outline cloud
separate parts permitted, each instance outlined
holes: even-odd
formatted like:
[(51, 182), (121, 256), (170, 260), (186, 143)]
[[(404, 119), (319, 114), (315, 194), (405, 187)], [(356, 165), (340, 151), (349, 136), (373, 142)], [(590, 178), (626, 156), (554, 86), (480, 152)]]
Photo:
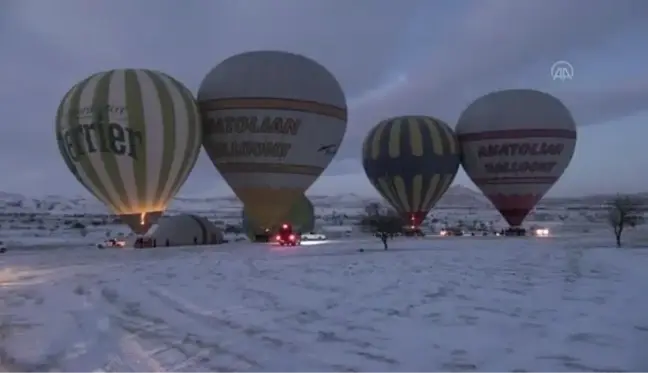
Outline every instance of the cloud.
[[(420, 61), (418, 67), (407, 73), (409, 84), (400, 85), (392, 91), (355, 108), (351, 114), (350, 139), (342, 149), (349, 151), (366, 132), (367, 127), (386, 117), (401, 113), (428, 113), (453, 123), (465, 107), (474, 99), (493, 90), (519, 86), (544, 90), (554, 94), (555, 86), (549, 78), (549, 68), (553, 62), (571, 53), (594, 48), (608, 36), (643, 21), (648, 13), (648, 3), (636, 1), (611, 2), (600, 0), (586, 2), (542, 1), (506, 1), (477, 2), (458, 19), (456, 32), (452, 34), (452, 41), (430, 49), (428, 56)], [(626, 115), (647, 107), (646, 90), (636, 89), (628, 90), (622, 85), (592, 92), (584, 91), (568, 93), (564, 99), (559, 92), (555, 95), (577, 105), (572, 108), (574, 115), (581, 118), (579, 125), (593, 124), (620, 115)], [(538, 62), (542, 63), (543, 71), (524, 71)], [(626, 98), (635, 103), (644, 102), (638, 107), (626, 104)], [(648, 73), (640, 84), (645, 88), (648, 84)], [(596, 110), (598, 115), (591, 115), (590, 110)], [(599, 104), (606, 103), (604, 112)]]
[(562, 100), (571, 110), (577, 123), (582, 126), (604, 122), (624, 117), (648, 109), (648, 75), (640, 80), (633, 79), (626, 81), (622, 81), (607, 87), (603, 90), (598, 91), (591, 91), (567, 92), (563, 94), (557, 94)]
[[(327, 177), (359, 175), (358, 146), (368, 129), (383, 118), (401, 114), (432, 114), (452, 124), (466, 105), (479, 96), (493, 90), (510, 87), (529, 87), (552, 92), (570, 106), (580, 125), (600, 123), (647, 109), (648, 75), (617, 78), (624, 73), (602, 65), (609, 79), (597, 89), (565, 88), (550, 80), (548, 69), (554, 60), (565, 59), (593, 65), (605, 57), (605, 43), (631, 29), (647, 31), (648, 2), (641, 0), (590, 0), (586, 2), (555, 0), (446, 1), (410, 0), (401, 2), (375, 0), (368, 4), (343, 0), (311, 1), (300, 0), (183, 2), (158, 0), (153, 7), (150, 2), (62, 0), (47, 2), (35, 0), (7, 0), (0, 4), (0, 46), (4, 53), (0, 65), (0, 96), (4, 116), (0, 144), (4, 156), (0, 167), (13, 170), (11, 180), (0, 183), (0, 188), (43, 194), (45, 187), (56, 193), (75, 193), (81, 190), (60, 160), (53, 138), (53, 116), (61, 96), (74, 83), (95, 71), (118, 67), (152, 67), (176, 76), (195, 92), (204, 74), (215, 64), (233, 54), (254, 49), (282, 49), (301, 53), (319, 61), (336, 75), (346, 91), (350, 107), (348, 134), (337, 158), (326, 172)], [(222, 182), (203, 153), (184, 191), (190, 193), (222, 188)]]

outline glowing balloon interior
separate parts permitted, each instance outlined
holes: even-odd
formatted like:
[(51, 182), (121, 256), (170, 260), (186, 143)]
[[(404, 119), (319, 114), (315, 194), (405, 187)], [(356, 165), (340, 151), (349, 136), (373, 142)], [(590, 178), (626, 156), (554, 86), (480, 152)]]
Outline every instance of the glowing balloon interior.
[(406, 223), (416, 226), (420, 225), (430, 210), (447, 190), (456, 175), (460, 162), (460, 148), (454, 132), (447, 124), (435, 118), (424, 116), (404, 116), (389, 119), (380, 123), (369, 132), (364, 142), (362, 151), (363, 166), (370, 181), (383, 197), (406, 219)]
[[(305, 233), (313, 230), (315, 223), (314, 207), (311, 201), (304, 195), (302, 195), (296, 201), (286, 215), (281, 219), (280, 224), (289, 223), (295, 231)], [(243, 229), (252, 241), (256, 235), (264, 233), (264, 230), (249, 220), (243, 208), (242, 215), (242, 223)], [(278, 226), (270, 228), (272, 232), (277, 231)]]
[(569, 110), (556, 98), (548, 94), (532, 90), (506, 90), (488, 94), (476, 100), (461, 114), (456, 130), (462, 148), (464, 169), (468, 175), (490, 200), (511, 226), (519, 226), (537, 203), (561, 176), (569, 164), (574, 153), (577, 138), (576, 125)]
[(319, 176), (333, 159), (346, 131), (347, 109), (345, 96), (335, 77), (317, 62), (296, 54), (273, 51), (259, 51), (240, 54), (227, 59), (210, 71), (204, 79), (197, 95), (202, 116), (204, 136), (203, 145), (213, 164), (244, 204), (251, 219), (263, 227), (271, 227), (285, 215), (294, 203)]
[(56, 115), (56, 136), (60, 152), (68, 168), (82, 185), (99, 200), (105, 204), (137, 233), (145, 233), (157, 220), (166, 208), (169, 201), (184, 183), (193, 167), (199, 153), (202, 137), (198, 108), (190, 91), (172, 77), (156, 71), (133, 69), (120, 69), (94, 74), (72, 87), (63, 98)]

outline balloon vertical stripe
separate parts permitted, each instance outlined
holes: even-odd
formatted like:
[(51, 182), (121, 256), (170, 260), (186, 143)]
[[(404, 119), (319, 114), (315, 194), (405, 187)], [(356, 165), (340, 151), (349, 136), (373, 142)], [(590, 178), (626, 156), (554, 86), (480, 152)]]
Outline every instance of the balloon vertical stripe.
[(173, 161), (170, 167), (172, 175), (177, 175), (176, 178), (172, 178), (165, 183), (165, 189), (163, 200), (167, 200), (177, 193), (193, 168), (198, 158), (202, 143), (202, 131), (198, 109), (194, 103), (194, 99), (192, 93), (180, 83), (171, 77), (166, 75), (162, 78), (169, 82), (166, 86), (176, 86), (177, 90), (172, 90), (174, 99), (174, 103), (177, 107), (176, 112), (184, 114), (177, 119), (186, 118), (188, 123), (187, 130), (183, 131), (181, 128), (175, 127), (175, 142), (177, 145), (175, 148)]
[(423, 136), (421, 130), (421, 124), (417, 121), (411, 121), (406, 123), (407, 127), (407, 132), (408, 130), (410, 136), (409, 141), (411, 145), (412, 155), (417, 156), (423, 156), (424, 152), (423, 145)]
[(414, 177), (412, 185), (412, 204), (411, 209), (415, 211), (421, 210), (423, 206), (421, 205), (422, 200), (423, 186), (423, 176), (419, 174)]
[(55, 129), (58, 147), (64, 161), (66, 165), (78, 182), (97, 199), (102, 202), (104, 197), (99, 195), (95, 190), (86, 186), (84, 181), (79, 172), (79, 170), (75, 163), (71, 158), (67, 149), (67, 144), (62, 133), (61, 128), (62, 120), (68, 101), (72, 94), (77, 89), (76, 85), (66, 93), (63, 98), (62, 104), (58, 106), (56, 117)]
[[(108, 151), (100, 152), (103, 164), (103, 168), (98, 168), (98, 173), (107, 190), (111, 195), (111, 199), (119, 211), (132, 204), (127, 194), (122, 174), (116, 158), (113, 154), (118, 150), (116, 145), (109, 140), (107, 145)], [(112, 79), (116, 78), (114, 70), (98, 77), (96, 85), (94, 89), (94, 94), (87, 96), (91, 98), (92, 107), (104, 107), (108, 105)], [(100, 123), (106, 126), (110, 126), (112, 122), (109, 114), (98, 111), (94, 114), (93, 123)], [(133, 196), (136, 198), (132, 201), (137, 201), (137, 196)], [(132, 112), (131, 108), (128, 112)]]
[(404, 209), (394, 190), (393, 185), (391, 178), (385, 177), (377, 177), (377, 184), (380, 190), (381, 195), (398, 211), (403, 211)]
[[(148, 78), (153, 82), (161, 108), (162, 113), (163, 129), (161, 134), (163, 145), (162, 149), (176, 149), (175, 138), (175, 130), (173, 123), (177, 118), (172, 94), (161, 76), (149, 72), (145, 72)], [(154, 178), (151, 184), (157, 188), (153, 191), (148, 191), (148, 195), (151, 199), (146, 202), (150, 204), (162, 199), (163, 193), (169, 179), (170, 179), (171, 167), (173, 160), (176, 156), (174, 151), (163, 151), (160, 158), (161, 162), (159, 173), (153, 173)]]
[[(91, 141), (98, 152), (94, 152), (94, 155), (89, 152), (83, 157), (89, 161), (85, 163), (88, 168), (92, 168), (96, 173), (107, 194), (114, 205), (119, 208), (129, 201), (124, 201), (122, 196), (118, 194), (116, 183), (121, 183), (121, 176), (114, 174), (119, 171), (115, 165), (106, 163), (106, 156), (117, 149), (116, 143), (111, 141), (112, 129), (110, 115), (101, 110), (91, 110), (87, 119), (90, 125), (103, 126), (105, 132), (101, 131), (96, 131), (83, 132), (90, 135)], [(113, 75), (113, 71), (102, 74), (96, 75), (89, 83), (83, 91), (80, 98), (80, 108), (103, 108), (106, 104), (106, 100), (99, 100), (98, 97), (107, 96), (106, 91), (109, 87), (109, 82), (108, 78)], [(102, 167), (95, 167), (96, 164), (102, 164)], [(83, 149), (83, 144), (79, 146)]]
[[(126, 105), (128, 108), (128, 122), (131, 129), (135, 131), (141, 132), (144, 144), (147, 137), (147, 127), (146, 125), (143, 104), (143, 93), (137, 73), (133, 70), (125, 71), (125, 89)], [(143, 151), (138, 154), (137, 159), (132, 160), (132, 166), (133, 176), (129, 175), (135, 180), (135, 184), (137, 196), (137, 201), (143, 204), (147, 204), (147, 184), (148, 180), (147, 169), (147, 152)], [(122, 206), (121, 210), (125, 210), (126, 206)]]
[(437, 200), (438, 190), (444, 190), (444, 182), (445, 180), (444, 175), (434, 174), (429, 183), (431, 187), (427, 189), (423, 202), (422, 206), (434, 205)]
[(389, 157), (396, 158), (400, 156), (401, 152), (406, 149), (401, 149), (401, 131), (402, 125), (396, 125), (395, 126), (393, 122), (388, 124), (389, 132), (389, 136), (387, 137), (388, 145)]
[(385, 121), (381, 123), (370, 133), (372, 137), (371, 142), (371, 146), (369, 150), (371, 154), (371, 158), (375, 160), (380, 156), (380, 148), (381, 150), (380, 142), (383, 137), (383, 132), (388, 123), (389, 122)]
[[(117, 201), (113, 201), (113, 196), (107, 191), (107, 185), (100, 178), (98, 174), (98, 170), (93, 167), (88, 156), (81, 156), (77, 154), (78, 160), (77, 169), (79, 169), (83, 179), (88, 187), (96, 192), (104, 203), (111, 207), (116, 205)], [(87, 87), (97, 81), (100, 76), (94, 75), (80, 84), (70, 99), (70, 106), (68, 110), (72, 111), (67, 113), (67, 118), (63, 121), (67, 120), (67, 124), (63, 127), (76, 127), (77, 129), (81, 127), (81, 120), (82, 112), (80, 111), (83, 94)], [(100, 146), (99, 150), (103, 152), (104, 143), (93, 133), (93, 141)], [(79, 145), (78, 134), (74, 142), (73, 139), (74, 151), (78, 153)], [(74, 135), (74, 132), (68, 130), (67, 135)], [(83, 115), (87, 115), (84, 111)], [(62, 128), (64, 131), (66, 128)]]
[(393, 183), (395, 187), (397, 194), (401, 206), (403, 211), (411, 211), (413, 210), (410, 203), (410, 196), (413, 192), (413, 190), (408, 190), (408, 186), (400, 175), (393, 178)]

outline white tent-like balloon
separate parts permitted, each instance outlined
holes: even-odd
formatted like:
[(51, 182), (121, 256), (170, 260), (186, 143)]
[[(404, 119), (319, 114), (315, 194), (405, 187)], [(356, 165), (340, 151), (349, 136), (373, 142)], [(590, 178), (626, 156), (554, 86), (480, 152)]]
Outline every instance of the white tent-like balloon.
[(163, 217), (158, 221), (144, 237), (157, 247), (168, 246), (212, 245), (223, 243), (224, 239), (222, 231), (207, 219), (200, 216), (188, 214), (183, 214), (167, 217)]

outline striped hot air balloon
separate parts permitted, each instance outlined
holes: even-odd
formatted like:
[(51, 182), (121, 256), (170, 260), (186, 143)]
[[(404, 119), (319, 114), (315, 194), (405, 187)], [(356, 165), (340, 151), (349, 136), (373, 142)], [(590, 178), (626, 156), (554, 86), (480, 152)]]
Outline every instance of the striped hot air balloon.
[(256, 51), (239, 54), (225, 60), (208, 73), (201, 84), (198, 94), (198, 100), (203, 120), (205, 149), (213, 164), (243, 203), (250, 218), (257, 226), (273, 230), (293, 204), (315, 181), (331, 162), (345, 134), (347, 119), (347, 107), (344, 92), (334, 76), (325, 68), (311, 59), (295, 54), (277, 51)]
[[(302, 233), (314, 230), (315, 220), (314, 207), (311, 201), (303, 194), (293, 205), (286, 215), (281, 220), (282, 223), (290, 224), (294, 230)], [(248, 219), (244, 209), (242, 211), (242, 226), (250, 240), (254, 240), (257, 235), (261, 235), (265, 233), (262, 228), (252, 226)]]
[(429, 211), (447, 190), (456, 175), (460, 162), (460, 149), (454, 132), (447, 124), (435, 118), (426, 116), (401, 116), (382, 121), (369, 132), (363, 144), (363, 166), (368, 178), (381, 195), (414, 226), (420, 225)]
[(117, 69), (94, 74), (75, 85), (64, 96), (56, 113), (55, 129), (59, 150), (68, 168), (82, 185), (99, 200), (105, 204), (138, 234), (145, 233), (164, 211), (169, 202), (186, 180), (196, 161), (202, 140), (199, 112), (192, 93), (177, 80), (161, 72), (139, 69)]
[(569, 110), (560, 100), (549, 94), (529, 89), (512, 89), (493, 92), (479, 98), (466, 108), (459, 118), (456, 129), (463, 153), (463, 166), (467, 174), (489, 199), (511, 226), (520, 226), (527, 215), (561, 176), (569, 164), (574, 153), (577, 135), (575, 122)]

